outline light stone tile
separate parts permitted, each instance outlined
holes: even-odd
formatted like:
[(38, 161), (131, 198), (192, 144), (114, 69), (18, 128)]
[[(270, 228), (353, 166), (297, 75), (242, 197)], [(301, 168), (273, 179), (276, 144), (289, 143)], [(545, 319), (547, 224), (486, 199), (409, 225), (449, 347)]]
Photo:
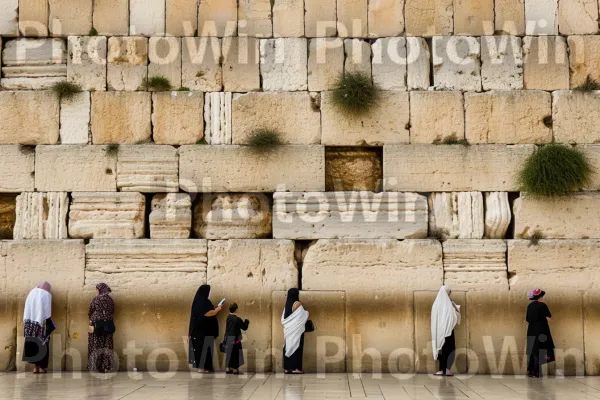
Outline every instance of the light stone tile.
[(203, 138), (204, 119), (203, 121), (204, 98), (204, 94), (200, 92), (184, 92), (175, 91), (167, 92), (153, 93), (152, 98), (153, 105), (152, 110), (153, 139), (155, 144), (169, 144), (173, 145), (196, 144)]
[(490, 35), (494, 34), (494, 0), (454, 0), (454, 35), (471, 35), (475, 36)]
[(513, 35), (517, 35), (521, 36), (525, 34), (525, 0), (495, 0), (494, 6), (495, 18), (495, 33), (499, 32), (503, 34)]
[(600, 124), (598, 112), (598, 104), (600, 104), (600, 92), (595, 91), (591, 92), (567, 91), (555, 91), (553, 94), (553, 125), (554, 137), (557, 142), (564, 143), (597, 143), (600, 139), (600, 135), (598, 131)]
[(93, 0), (48, 0), (49, 12), (49, 28), (51, 36), (88, 35), (92, 26), (92, 12)]
[(559, 33), (564, 35), (581, 34), (598, 34), (598, 1), (594, 0), (560, 0), (558, 11), (558, 21)]
[(260, 69), (262, 85), (263, 89), (269, 91), (303, 91), (307, 90), (307, 76), (308, 44), (305, 38), (282, 38), (278, 39), (262, 39), (260, 42)]
[(259, 37), (264, 38), (273, 36), (272, 13), (272, 7), (271, 0), (238, 0), (238, 28), (240, 36)]
[(407, 46), (406, 39), (401, 37), (391, 38), (377, 39), (372, 45), (372, 69), (373, 83), (383, 90), (407, 90)]
[(304, 37), (305, 29), (305, 22), (304, 18), (305, 10), (305, 0), (274, 0), (272, 5), (273, 17), (273, 37)]
[(189, 37), (182, 38), (183, 52), (182, 57), (181, 76), (182, 86), (192, 90), (207, 92), (221, 91), (223, 88), (223, 72), (221, 63), (222, 53), (222, 40), (214, 37), (203, 37), (199, 38)]
[(525, 0), (525, 11), (526, 35), (558, 35), (558, 0)]
[(117, 157), (117, 189), (122, 192), (135, 192), (152, 193), (175, 192), (179, 192), (178, 173), (178, 161), (177, 148), (170, 146), (148, 145), (143, 146), (139, 145), (119, 146)]
[(164, 77), (168, 79), (173, 90), (179, 89), (182, 85), (182, 39), (171, 37), (151, 37), (149, 40), (149, 50), (148, 79), (155, 77)]
[(237, 5), (237, 0), (201, 0), (198, 9), (198, 36), (216, 36), (218, 37), (233, 36), (237, 35), (238, 12)]
[(0, 176), (0, 193), (15, 193), (29, 191), (34, 191), (35, 149), (16, 145), (0, 145), (0, 168), (3, 172)]
[(166, 36), (184, 37), (182, 36), (195, 36), (198, 29), (198, 10), (199, 0), (166, 0), (165, 21)]
[(522, 44), (521, 38), (516, 36), (502, 35), (497, 36), (485, 36), (481, 38), (481, 55), (482, 65), (481, 69), (483, 90), (516, 90), (523, 89), (524, 80), (523, 75), (523, 67)]
[(404, 12), (405, 0), (372, 0), (368, 2), (368, 37), (390, 37), (400, 35), (404, 30)]
[(453, 21), (454, 11), (453, 0), (405, 0), (405, 15), (406, 33), (410, 36), (423, 36), (427, 37), (436, 36), (451, 35), (454, 30)]
[(475, 91), (481, 91), (480, 43), (478, 38), (462, 36), (455, 36), (443, 37), (437, 36), (433, 38), (433, 66), (434, 86), (436, 90), (452, 90)]
[(107, 81), (108, 89), (112, 91), (135, 91), (140, 90), (148, 77), (148, 39), (141, 37), (111, 37), (108, 41), (108, 54)]
[(329, 37), (337, 35), (337, 6), (336, 1), (308, 0), (304, 0), (305, 16), (305, 36), (310, 38), (321, 37)]
[(410, 142), (431, 144), (438, 139), (443, 139), (449, 137), (464, 138), (465, 132), (464, 103), (463, 94), (458, 91), (412, 91), (410, 94)]
[(225, 92), (246, 92), (260, 89), (260, 72), (259, 63), (260, 59), (259, 44), (259, 40), (251, 37), (239, 37), (232, 38), (228, 37), (223, 39), (223, 55), (224, 59), (223, 68), (223, 79)]
[(92, 144), (132, 144), (143, 143), (150, 140), (152, 132), (151, 127), (152, 96), (150, 92), (125, 92), (109, 91), (92, 93), (91, 121)]
[(90, 137), (91, 96), (89, 91), (76, 94), (73, 98), (67, 99), (61, 99), (60, 116), (60, 140), (61, 144), (88, 144)]
[(69, 36), (68, 41), (67, 78), (68, 81), (80, 86), (83, 90), (98, 91), (105, 91), (107, 84), (107, 38), (103, 36), (97, 36), (93, 37), (87, 36)]
[(99, 35), (112, 36), (124, 36), (129, 34), (129, 0), (103, 0), (103, 1), (94, 1), (93, 18), (93, 27), (97, 30)]
[(166, 8), (166, 0), (130, 0), (129, 9), (130, 13), (129, 20), (129, 35), (156, 36), (163, 36), (165, 33), (165, 24), (166, 20), (165, 16)]
[(524, 38), (523, 46), (524, 64), (524, 89), (553, 90), (564, 90), (569, 89), (569, 61), (568, 56), (567, 41), (564, 37), (556, 36), (530, 36)]
[(368, 33), (368, 0), (337, 0), (337, 11), (338, 33), (339, 37), (366, 37)]
[(0, 3), (0, 7), (3, 11), (0, 17), (0, 36), (18, 36), (18, 16), (19, 0), (2, 0)]
[(27, 145), (48, 144), (57, 144), (59, 136), (59, 115), (60, 109), (58, 96), (50, 91), (0, 91), (0, 135), (0, 144), (23, 144)]
[(310, 40), (309, 45), (308, 68), (308, 90), (319, 92), (334, 89), (338, 79), (343, 74), (344, 68), (344, 46), (341, 38), (315, 38)]
[(49, 5), (47, 0), (19, 0), (19, 31), (21, 35), (31, 37), (41, 37), (48, 36)]

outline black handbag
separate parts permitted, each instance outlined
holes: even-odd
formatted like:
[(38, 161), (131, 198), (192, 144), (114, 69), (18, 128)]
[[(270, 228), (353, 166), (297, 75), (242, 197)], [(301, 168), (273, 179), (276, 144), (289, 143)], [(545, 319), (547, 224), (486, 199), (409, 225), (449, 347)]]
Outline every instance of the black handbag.
[(94, 326), (94, 334), (100, 335), (105, 334), (111, 334), (115, 333), (116, 329), (113, 320), (102, 320), (100, 321), (96, 321), (93, 326)]
[(308, 320), (305, 325), (305, 332), (310, 333), (315, 331), (315, 326), (312, 320)]

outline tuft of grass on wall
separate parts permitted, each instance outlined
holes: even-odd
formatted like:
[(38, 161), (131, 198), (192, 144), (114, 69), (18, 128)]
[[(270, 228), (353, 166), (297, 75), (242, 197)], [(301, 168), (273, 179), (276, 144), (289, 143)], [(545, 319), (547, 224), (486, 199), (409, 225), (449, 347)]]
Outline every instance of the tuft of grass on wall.
[(351, 115), (364, 115), (370, 112), (376, 106), (379, 99), (379, 93), (377, 88), (372, 82), (370, 77), (366, 74), (362, 72), (348, 72), (340, 75), (333, 91), (333, 104), (342, 112)]
[(600, 90), (600, 82), (597, 81), (592, 78), (591, 75), (588, 75), (583, 83), (575, 88), (574, 89), (574, 90), (581, 91), (591, 91)]
[(585, 154), (579, 150), (569, 146), (551, 143), (541, 146), (532, 154), (528, 158), (519, 175), (519, 181), (521, 185), (521, 190), (539, 196), (554, 197), (567, 195), (571, 192), (579, 190), (590, 183), (593, 170), (589, 160)]
[(461, 139), (458, 139), (454, 134), (441, 139), (443, 138), (436, 138), (432, 143), (432, 144), (437, 145), (457, 145), (470, 146), (470, 145), (469, 141), (465, 138)]
[(91, 28), (88, 35), (91, 36), (97, 36), (98, 34), (98, 32), (95, 27), (91, 26), (93, 27)]
[(541, 230), (535, 230), (530, 236), (525, 239), (529, 239), (529, 247), (533, 246), (537, 246), (541, 240), (545, 239), (545, 236)]
[(191, 90), (187, 87), (181, 87), (176, 91), (184, 91), (186, 92)]
[(447, 232), (445, 230), (438, 228), (430, 228), (429, 230), (428, 237), (426, 238), (436, 240), (440, 242), (444, 242), (445, 241), (447, 236)]
[(167, 78), (163, 76), (154, 76), (147, 79), (146, 84), (146, 88), (155, 91), (167, 91), (171, 90), (172, 86), (168, 78)]
[(257, 129), (250, 133), (247, 139), (247, 143), (251, 150), (255, 152), (262, 153), (272, 151), (279, 147), (279, 146), (283, 145), (283, 141), (279, 132), (273, 129), (261, 128), (262, 129)]
[(68, 99), (73, 98), (77, 94), (82, 92), (82, 88), (78, 85), (70, 82), (58, 82), (52, 85), (51, 90), (58, 94), (61, 99)]

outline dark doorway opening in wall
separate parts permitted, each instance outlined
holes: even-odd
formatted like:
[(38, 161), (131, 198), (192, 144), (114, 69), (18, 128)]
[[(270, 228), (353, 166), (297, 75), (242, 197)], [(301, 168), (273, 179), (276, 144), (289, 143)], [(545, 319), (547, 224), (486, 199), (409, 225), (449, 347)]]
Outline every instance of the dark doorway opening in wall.
[(297, 265), (298, 271), (298, 289), (302, 290), (302, 273), (303, 263), (309, 248), (317, 242), (316, 240), (295, 240), (295, 252), (294, 254)]
[(327, 147), (325, 153), (326, 191), (330, 192), (335, 191), (362, 191), (381, 192), (383, 187), (383, 147)]
[(13, 239), (13, 233), (16, 220), (16, 200), (17, 194), (0, 194), (0, 240), (9, 240)]

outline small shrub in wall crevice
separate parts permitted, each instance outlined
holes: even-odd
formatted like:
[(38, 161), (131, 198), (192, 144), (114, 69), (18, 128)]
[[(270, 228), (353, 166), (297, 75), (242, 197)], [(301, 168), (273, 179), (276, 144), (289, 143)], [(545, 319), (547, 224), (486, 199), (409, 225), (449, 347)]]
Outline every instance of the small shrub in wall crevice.
[(344, 74), (340, 75), (333, 91), (333, 104), (342, 112), (349, 115), (364, 115), (368, 113), (377, 105), (379, 98), (379, 93), (377, 88), (372, 82), (370, 77), (366, 74), (362, 72), (347, 72)]
[(169, 79), (163, 76), (153, 76), (148, 79), (145, 83), (146, 88), (155, 91), (169, 91), (172, 87)]
[(82, 88), (78, 85), (70, 82), (58, 82), (52, 85), (51, 90), (58, 94), (61, 99), (71, 99), (77, 94), (82, 92)]
[(280, 132), (272, 129), (264, 128), (260, 128), (262, 129), (257, 129), (251, 132), (247, 138), (247, 144), (252, 151), (258, 153), (262, 153), (269, 152), (274, 150), (283, 144)]
[(574, 90), (581, 91), (591, 91), (600, 90), (600, 82), (599, 82), (595, 80), (589, 75), (588, 75), (583, 83), (575, 88), (574, 89)]
[(428, 237), (426, 238), (436, 240), (440, 242), (444, 242), (446, 240), (447, 234), (446, 230), (438, 228), (430, 228), (429, 230)]
[(538, 246), (540, 241), (546, 238), (545, 237), (545, 236), (541, 230), (535, 230), (531, 235), (525, 238), (529, 240), (528, 248), (529, 247), (534, 246)]
[(470, 145), (469, 141), (465, 138), (459, 139), (453, 134), (444, 138), (443, 139), (438, 137), (434, 140), (432, 144), (437, 145), (457, 145), (470, 146)]

